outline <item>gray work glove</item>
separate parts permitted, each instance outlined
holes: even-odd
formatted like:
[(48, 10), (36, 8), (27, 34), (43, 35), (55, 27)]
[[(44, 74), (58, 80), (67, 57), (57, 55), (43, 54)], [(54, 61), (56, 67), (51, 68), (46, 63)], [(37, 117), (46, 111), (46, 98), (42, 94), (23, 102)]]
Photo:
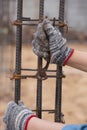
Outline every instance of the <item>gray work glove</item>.
[(16, 103), (12, 101), (13, 102), (9, 102), (7, 110), (3, 119), (3, 120), (6, 125), (6, 130), (24, 130), (25, 128), (26, 123), (27, 119), (31, 118), (29, 117), (34, 117), (35, 116), (34, 113), (25, 106), (24, 105), (22, 102), (19, 102), (17, 105)]
[(61, 33), (60, 32), (58, 28), (52, 26), (51, 22), (47, 19), (44, 19), (43, 24), (42, 22), (43, 26), (43, 29), (48, 37), (49, 41), (49, 42), (48, 46), (49, 44), (50, 55), (51, 57), (50, 62), (53, 63), (60, 65), (58, 66), (65, 65), (67, 61), (68, 61), (72, 54), (73, 54), (74, 50), (66, 46), (66, 39), (63, 38)]
[(34, 35), (34, 40), (32, 41), (33, 51), (36, 55), (40, 57), (45, 59), (46, 61), (50, 61), (50, 54), (49, 49), (48, 40), (45, 33), (43, 29), (43, 23), (39, 23), (39, 24), (36, 31)]

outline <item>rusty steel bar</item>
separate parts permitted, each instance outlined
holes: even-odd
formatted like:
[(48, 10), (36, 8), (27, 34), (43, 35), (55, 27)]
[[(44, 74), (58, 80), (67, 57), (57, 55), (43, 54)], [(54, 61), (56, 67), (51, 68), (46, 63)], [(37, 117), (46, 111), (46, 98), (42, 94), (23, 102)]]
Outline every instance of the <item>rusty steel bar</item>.
[[(39, 22), (40, 19), (32, 19), (29, 17), (30, 18), (26, 17), (22, 17), (22, 21), (34, 21)], [(43, 16), (39, 16), (41, 17), (42, 20), (43, 18)], [(50, 21), (53, 21), (53, 19), (50, 19)], [(59, 21), (57, 18), (55, 21)], [(40, 15), (40, 14), (39, 13), (39, 15)]]
[[(15, 72), (20, 75), (21, 75), (21, 57), (22, 43), (22, 26), (21, 25), (17, 25), (16, 34), (16, 65)], [(16, 79), (15, 82), (15, 101), (17, 104), (20, 99), (20, 95), (21, 83), (21, 79)], [(17, 0), (17, 20), (21, 22), (22, 21), (22, 17), (23, 5), (23, 0)]]
[[(29, 69), (25, 68), (23, 68), (20, 70), (27, 71), (38, 71), (38, 69), (31, 69), (27, 68)], [(47, 72), (56, 72), (56, 70), (47, 70)]]
[[(55, 104), (55, 110), (56, 108), (55, 117), (55, 121), (58, 122), (63, 122), (63, 115), (61, 111), (62, 111), (62, 102), (61, 104), (62, 100), (62, 66), (57, 65), (57, 76), (60, 75), (59, 78), (56, 78), (56, 91)], [(63, 23), (64, 21), (64, 12), (65, 0), (60, 0), (59, 13), (59, 23)], [(59, 28), (61, 33), (63, 34), (63, 28), (61, 27)]]
[(14, 74), (11, 76), (9, 76), (10, 80), (17, 79), (21, 79), (34, 78), (42, 80), (45, 80), (49, 78), (65, 78), (65, 76), (63, 74), (62, 77), (57, 76), (59, 77), (56, 76), (58, 75), (47, 75), (49, 74), (44, 75), (41, 77), (39, 77), (39, 76), (35, 74), (36, 75), (24, 75)]
[[(50, 114), (54, 114), (56, 110), (54, 109), (43, 109), (40, 111), (44, 112), (48, 112)], [(31, 111), (35, 111), (37, 110), (33, 110)]]
[[(39, 118), (42, 118), (42, 111), (41, 113), (42, 107), (42, 80), (41, 79), (37, 79), (37, 94), (36, 105), (36, 109), (37, 109), (36, 113)], [(39, 7), (39, 18), (41, 21), (44, 15), (44, 0), (40, 0)], [(38, 70), (42, 69), (42, 58), (38, 57)]]

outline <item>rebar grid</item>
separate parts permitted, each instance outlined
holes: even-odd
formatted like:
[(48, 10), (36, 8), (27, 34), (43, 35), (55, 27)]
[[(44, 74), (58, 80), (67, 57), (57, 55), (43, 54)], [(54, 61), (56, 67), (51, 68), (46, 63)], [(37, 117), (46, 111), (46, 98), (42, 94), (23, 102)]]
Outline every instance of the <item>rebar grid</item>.
[[(23, 0), (18, 0), (17, 3), (17, 20), (15, 20), (19, 23), (15, 25), (17, 26), (16, 36), (16, 65), (15, 72), (17, 76), (20, 76), (16, 79), (17, 78), (13, 78), (15, 79), (15, 101), (17, 104), (20, 99), (21, 82), (21, 77), (22, 79), (21, 72), (23, 69), (21, 68), (21, 61), (22, 45), (22, 24), (23, 26), (22, 22), (25, 21), (36, 21), (41, 22), (43, 20), (44, 14), (44, 0), (40, 0), (39, 9), (39, 20), (33, 20), (30, 18), (28, 18), (22, 17), (23, 7), (22, 9), (23, 5)], [(42, 112), (46, 111), (50, 112), (55, 113), (55, 121), (58, 122), (63, 122), (63, 117), (61, 112), (61, 108), (62, 104), (61, 105), (62, 93), (62, 76), (63, 78), (62, 70), (62, 66), (59, 66), (57, 65), (56, 75), (48, 76), (49, 77), (56, 78), (56, 88), (55, 105), (55, 110), (43, 110), (42, 107), (42, 79), (38, 78), (38, 77), (26, 75), (25, 77), (37, 78), (37, 89), (36, 106), (36, 110), (35, 110), (38, 117), (41, 118), (42, 118)], [(64, 10), (65, 0), (60, 0), (59, 15), (59, 23), (65, 22), (64, 21)], [(31, 71), (29, 70), (33, 71), (37, 71), (37, 72), (42, 69), (43, 61), (42, 63), (42, 58), (38, 57), (37, 64), (37, 69), (33, 70), (34, 69), (24, 69), (24, 70)], [(63, 28), (60, 28), (61, 33), (63, 33)], [(52, 70), (50, 71), (55, 71), (53, 70)], [(32, 25), (31, 23), (30, 25)]]

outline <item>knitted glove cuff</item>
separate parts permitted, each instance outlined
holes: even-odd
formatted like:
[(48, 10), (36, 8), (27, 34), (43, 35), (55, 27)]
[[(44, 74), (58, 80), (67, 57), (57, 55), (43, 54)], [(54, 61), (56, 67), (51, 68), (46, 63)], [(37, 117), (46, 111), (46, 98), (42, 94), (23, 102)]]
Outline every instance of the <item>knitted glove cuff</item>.
[(20, 111), (20, 113), (16, 116), (15, 123), (15, 129), (20, 130), (24, 130), (25, 124), (26, 124), (26, 120), (33, 115), (34, 115), (32, 111), (30, 110), (25, 108), (24, 110)]
[(52, 56), (51, 57), (51, 61), (50, 59), (51, 63), (52, 63), (60, 65), (58, 66), (64, 65), (62, 66), (66, 65), (66, 64), (72, 55), (74, 51), (74, 49), (69, 48), (65, 46), (65, 50), (63, 46), (63, 50), (61, 50), (54, 52)]
[(63, 64), (64, 67), (67, 63), (69, 59), (70, 59), (74, 52), (74, 49), (72, 49), (70, 53), (70, 55), (69, 53), (65, 60)]
[(24, 130), (28, 130), (27, 129), (28, 124), (31, 119), (31, 118), (36, 117), (38, 117), (36, 115), (32, 115), (30, 116), (26, 119), (26, 120), (24, 128)]

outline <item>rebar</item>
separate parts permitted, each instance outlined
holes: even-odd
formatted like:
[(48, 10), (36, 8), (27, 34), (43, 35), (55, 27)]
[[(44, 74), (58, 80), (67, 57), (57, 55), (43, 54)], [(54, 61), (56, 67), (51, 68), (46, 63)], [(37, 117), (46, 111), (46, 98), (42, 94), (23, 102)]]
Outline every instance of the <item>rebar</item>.
[[(20, 75), (21, 75), (21, 58), (22, 44), (22, 26), (20, 25), (18, 25), (16, 31), (16, 65), (15, 72)], [(21, 79), (16, 79), (15, 82), (15, 101), (17, 104), (19, 99), (20, 101), (20, 93), (21, 89), (20, 91), (21, 87)], [(22, 21), (22, 17), (23, 5), (23, 0), (18, 0), (17, 3), (17, 20), (21, 22)]]
[[(36, 103), (36, 107), (37, 111), (36, 112), (38, 117), (41, 118), (42, 118), (42, 110), (41, 112), (42, 108), (42, 80), (41, 79), (37, 79), (37, 94)], [(39, 9), (39, 20), (43, 20), (42, 19), (44, 15), (44, 0), (40, 0)], [(41, 70), (42, 68), (42, 58), (38, 57), (38, 70)]]
[[(56, 90), (55, 103), (55, 110), (56, 108), (55, 117), (55, 121), (58, 122), (63, 122), (63, 115), (61, 111), (62, 111), (62, 75), (61, 77), (62, 73), (62, 66), (57, 65), (57, 75), (58, 79), (57, 77), (56, 80)], [(65, 22), (64, 21), (64, 12), (65, 0), (60, 0), (59, 13), (59, 23)], [(61, 26), (59, 29), (62, 34), (63, 34), (63, 29)], [(59, 74), (60, 76), (58, 77), (58, 76)]]

